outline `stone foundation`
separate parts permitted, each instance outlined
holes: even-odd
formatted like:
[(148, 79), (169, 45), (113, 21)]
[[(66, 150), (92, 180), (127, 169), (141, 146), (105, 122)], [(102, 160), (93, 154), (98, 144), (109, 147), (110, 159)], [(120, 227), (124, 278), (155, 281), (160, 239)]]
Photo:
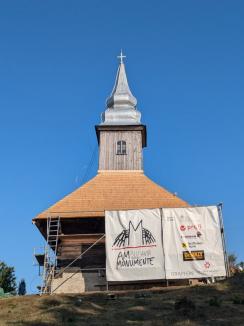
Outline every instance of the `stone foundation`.
[(55, 278), (54, 278), (51, 285), (52, 293), (81, 293), (85, 292), (85, 284), (84, 279), (82, 273), (79, 272), (74, 274), (75, 273), (69, 272), (64, 272), (61, 277)]
[(88, 273), (75, 272), (69, 271), (71, 272), (65, 272), (60, 276), (56, 278), (53, 279), (51, 287), (52, 291), (52, 293), (82, 293), (90, 291), (98, 291), (105, 290), (106, 286), (106, 278), (99, 275), (98, 272)]
[[(62, 293), (66, 294), (71, 293), (75, 294), (87, 292), (92, 291), (106, 291), (106, 276), (102, 275), (97, 272), (81, 272), (74, 269), (65, 272), (60, 276), (54, 279), (53, 279), (51, 288), (53, 293)], [(109, 283), (109, 291), (129, 290), (133, 290), (148, 289), (155, 287), (176, 286), (180, 286), (194, 285), (199, 284), (199, 280), (194, 280), (185, 279), (183, 280), (171, 280), (167, 282), (164, 280), (151, 282), (153, 281), (136, 282), (118, 283), (116, 284), (115, 282)]]

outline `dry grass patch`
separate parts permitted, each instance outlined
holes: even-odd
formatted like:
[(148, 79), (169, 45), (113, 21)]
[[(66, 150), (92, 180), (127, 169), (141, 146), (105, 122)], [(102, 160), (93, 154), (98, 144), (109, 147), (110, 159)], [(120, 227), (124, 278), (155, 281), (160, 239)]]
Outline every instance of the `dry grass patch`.
[(244, 274), (224, 282), (211, 285), (188, 287), (179, 287), (147, 290), (143, 291), (127, 291), (115, 293), (115, 295), (110, 297), (105, 293), (95, 293), (79, 295), (30, 296), (6, 298), (0, 300), (0, 325), (46, 326), (49, 325), (76, 325), (83, 326), (114, 325), (118, 326), (131, 325), (160, 326), (167, 325), (212, 325), (216, 326), (221, 325), (244, 325)]

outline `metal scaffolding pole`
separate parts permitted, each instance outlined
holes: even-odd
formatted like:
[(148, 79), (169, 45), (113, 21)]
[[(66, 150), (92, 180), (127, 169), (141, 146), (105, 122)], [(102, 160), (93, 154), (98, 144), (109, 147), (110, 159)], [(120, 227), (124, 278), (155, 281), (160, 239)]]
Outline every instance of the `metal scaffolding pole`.
[(221, 234), (223, 249), (224, 253), (224, 257), (226, 270), (227, 277), (230, 277), (230, 269), (228, 256), (226, 248), (226, 243), (224, 230), (223, 217), (222, 211), (223, 207), (223, 203), (220, 203), (217, 205), (218, 209), (220, 225)]

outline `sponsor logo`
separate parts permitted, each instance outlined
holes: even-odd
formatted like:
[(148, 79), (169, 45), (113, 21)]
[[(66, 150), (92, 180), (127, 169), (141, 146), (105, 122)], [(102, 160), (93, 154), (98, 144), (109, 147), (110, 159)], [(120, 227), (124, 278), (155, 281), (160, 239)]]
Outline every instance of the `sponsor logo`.
[(204, 266), (207, 270), (210, 266), (210, 264), (207, 260), (204, 264)]
[[(193, 230), (198, 231), (202, 229), (202, 228), (201, 224), (193, 225), (183, 225), (183, 223), (180, 227), (180, 230), (183, 231), (191, 231)], [(199, 233), (201, 234), (200, 231)]]
[(194, 241), (192, 242), (188, 242), (188, 246), (191, 248), (196, 248), (198, 246), (203, 244), (203, 242), (200, 242)]
[(202, 226), (201, 228), (201, 224), (196, 224), (198, 225), (189, 225), (187, 226), (187, 230), (201, 230)]
[(185, 231), (186, 229), (185, 225), (181, 225), (180, 228), (181, 231)]
[(198, 237), (195, 235), (185, 235), (180, 237), (183, 239), (185, 238), (190, 239), (195, 239)]
[(174, 271), (176, 272), (171, 272), (171, 276), (178, 277), (176, 276), (181, 277), (193, 276), (195, 274), (191, 271)]
[(187, 261), (200, 260), (204, 260), (205, 258), (204, 251), (202, 250), (198, 250), (200, 251), (183, 251), (183, 261)]
[(191, 248), (195, 248), (199, 245), (201, 245), (204, 243), (200, 242), (194, 241), (192, 242), (182, 242), (182, 248), (187, 248), (187, 247)]
[(197, 231), (197, 237), (199, 237), (199, 239), (202, 235), (200, 231)]

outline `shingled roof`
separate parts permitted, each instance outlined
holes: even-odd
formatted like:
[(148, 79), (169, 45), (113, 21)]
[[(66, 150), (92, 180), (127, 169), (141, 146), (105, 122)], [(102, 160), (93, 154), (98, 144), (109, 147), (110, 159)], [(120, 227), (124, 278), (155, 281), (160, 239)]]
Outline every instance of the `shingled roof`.
[(63, 218), (101, 217), (105, 215), (105, 210), (123, 210), (148, 208), (171, 207), (183, 207), (190, 206), (186, 202), (166, 190), (155, 183), (143, 174), (143, 172), (129, 171), (114, 172), (110, 171), (99, 173), (92, 179), (73, 192), (66, 196), (49, 208), (38, 215), (34, 220), (45, 219), (49, 216), (59, 216)]

